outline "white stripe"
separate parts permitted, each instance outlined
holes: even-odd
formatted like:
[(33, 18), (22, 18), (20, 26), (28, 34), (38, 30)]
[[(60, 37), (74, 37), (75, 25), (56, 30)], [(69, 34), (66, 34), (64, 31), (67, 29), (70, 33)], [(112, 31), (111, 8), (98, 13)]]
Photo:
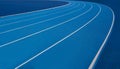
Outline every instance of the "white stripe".
[[(45, 22), (52, 20), (57, 18), (62, 17), (66, 15), (68, 15), (72, 13), (76, 12), (76, 10), (71, 12), (70, 12), (66, 14), (61, 15), (56, 17), (45, 20), (38, 22), (37, 22), (30, 24), (20, 27), (12, 29), (6, 31), (0, 32), (0, 34), (8, 33), (9, 32), (21, 29), (35, 25)], [(85, 5), (85, 3), (83, 7), (84, 9)], [(78, 4), (78, 6), (79, 6), (79, 5)]]
[(42, 54), (55, 46), (63, 41), (71, 36), (79, 31), (90, 23), (100, 14), (101, 10), (95, 15), (97, 16), (95, 16), (85, 24), (73, 32), (68, 35), (57, 42), (47, 48), (41, 52), (34, 56), (28, 60), (19, 65), (20, 66), (15, 67), (15, 69), (17, 69), (29, 62), (31, 61)]
[(50, 8), (39, 10), (38, 10), (27, 12), (16, 14), (11, 15), (1, 16), (0, 18), (4, 18), (10, 16), (14, 16), (23, 14), (27, 14), (35, 12), (43, 11), (47, 10), (54, 9), (61, 7), (63, 7), (72, 3), (68, 2), (69, 3), (61, 6), (58, 6)]
[(104, 41), (100, 47), (97, 53), (91, 63), (89, 67), (89, 69), (94, 69), (94, 67), (99, 57), (101, 52), (102, 52), (102, 50), (104, 47), (106, 43), (111, 32), (114, 24), (115, 18), (115, 16), (113, 11), (110, 7), (108, 8), (112, 11), (113, 17), (112, 23), (108, 33)]
[[(32, 18), (34, 17), (23, 20), (17, 20), (19, 21), (12, 22), (5, 24), (0, 25), (0, 27), (1, 27), (14, 24), (26, 21), (33, 20), (34, 19), (43, 17), (55, 14), (59, 13), (61, 12), (56, 12), (49, 14), (38, 17), (36, 17)], [(23, 17), (27, 17), (30, 16), (28, 17), (33, 16), (31, 15), (25, 16)], [(19, 18), (15, 18), (13, 19), (17, 19)], [(21, 16), (20, 18), (22, 18)], [(7, 20), (9, 20), (8, 18)], [(68, 10), (67, 9), (67, 11), (68, 11)], [(10, 18), (10, 20), (11, 20), (11, 19)]]
[[(23, 37), (16, 40), (14, 40), (10, 42), (6, 43), (2, 45), (0, 45), (0, 47), (3, 47), (11, 44), (21, 40), (25, 39), (34, 35), (36, 35), (40, 33), (51, 29), (61, 25), (66, 23), (74, 19), (75, 19), (80, 16), (85, 15), (83, 14), (87, 13), (87, 11), (79, 15), (68, 20), (64, 22), (58, 24), (50, 27), (37, 32)], [(90, 11), (90, 10), (91, 9), (87, 10)]]

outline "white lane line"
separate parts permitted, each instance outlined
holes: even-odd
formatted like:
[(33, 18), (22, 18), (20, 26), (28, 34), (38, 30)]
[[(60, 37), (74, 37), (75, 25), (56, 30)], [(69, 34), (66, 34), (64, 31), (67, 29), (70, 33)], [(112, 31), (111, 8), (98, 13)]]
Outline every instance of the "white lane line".
[(2, 45), (0, 45), (0, 49), (1, 48), (14, 43), (19, 41), (30, 37), (41, 33), (43, 32), (51, 29), (64, 24), (79, 17), (85, 14), (93, 8), (91, 6), (91, 8), (86, 11), (87, 12), (82, 13), (79, 15), (70, 19), (66, 21), (53, 26), (47, 28), (34, 33), (23, 37), (9, 42)]
[[(7, 25), (17, 24), (18, 23), (26, 21), (33, 20), (33, 19), (41, 18), (41, 17), (46, 17), (50, 15), (54, 15), (54, 14), (57, 14), (62, 12), (55, 12), (50, 14), (44, 15), (43, 16), (39, 16), (37, 15), (37, 17), (35, 16), (36, 17), (29, 18), (24, 20), (19, 20), (14, 22), (11, 22), (6, 24), (2, 24), (2, 25), (0, 25), (0, 27), (7, 26)], [(24, 17), (28, 17), (28, 16), (24, 16)], [(67, 10), (65, 12), (70, 10)], [(68, 7), (69, 8), (72, 6)], [(70, 9), (71, 10), (71, 9)], [(32, 16), (32, 15), (31, 15)], [(30, 17), (30, 16), (29, 16)], [(15, 19), (16, 19), (16, 18)]]
[[(63, 17), (72, 13), (76, 12), (76, 10), (71, 12), (70, 12), (59, 16), (55, 17), (45, 20), (38, 22), (37, 22), (23, 26), (16, 28), (11, 29), (6, 31), (0, 32), (0, 34), (8, 33), (9, 32), (21, 29), (32, 26), (42, 23), (53, 20), (54, 19), (58, 18)], [(83, 7), (84, 9), (85, 5), (85, 3)], [(79, 5), (78, 4), (78, 6), (79, 6)]]
[(68, 35), (55, 43), (47, 48), (36, 55), (24, 62), (16, 67), (14, 68), (17, 69), (18, 69), (22, 66), (31, 61), (42, 54), (55, 46), (63, 41), (76, 33), (86, 26), (90, 23), (100, 14), (101, 10), (99, 10), (97, 14), (90, 20), (82, 26), (80, 27), (79, 28)]
[(69, 3), (61, 6), (58, 6), (45, 9), (32, 11), (28, 12), (21, 13), (17, 14), (8, 15), (4, 16), (1, 16), (0, 18), (5, 18), (6, 17), (19, 15), (24, 14), (29, 14), (30, 13), (43, 11), (54, 9), (61, 7), (65, 7), (64, 6), (72, 4), (71, 2), (67, 2)]
[(113, 11), (110, 7), (108, 7), (111, 11), (113, 16), (112, 23), (107, 35), (106, 36), (106, 37), (99, 49), (97, 53), (91, 63), (88, 69), (94, 69), (94, 67), (102, 51), (108, 39), (110, 34), (111, 34), (112, 29), (114, 25), (115, 17), (115, 15)]

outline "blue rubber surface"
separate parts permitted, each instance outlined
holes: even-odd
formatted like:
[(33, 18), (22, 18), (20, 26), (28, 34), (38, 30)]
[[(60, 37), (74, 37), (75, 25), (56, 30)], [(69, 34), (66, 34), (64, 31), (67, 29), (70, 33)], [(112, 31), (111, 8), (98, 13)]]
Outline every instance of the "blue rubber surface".
[(95, 57), (100, 48), (104, 42), (106, 37), (108, 34), (112, 25), (113, 17), (114, 17), (112, 12), (111, 9), (105, 6), (98, 4), (86, 2), (82, 2), (76, 1), (77, 2), (71, 1), (68, 4), (54, 8), (27, 13), (2, 17), (0, 19), (0, 55), (1, 53), (0, 60), (0, 68), (3, 69), (14, 69), (12, 68), (21, 69), (87, 69), (94, 60)]

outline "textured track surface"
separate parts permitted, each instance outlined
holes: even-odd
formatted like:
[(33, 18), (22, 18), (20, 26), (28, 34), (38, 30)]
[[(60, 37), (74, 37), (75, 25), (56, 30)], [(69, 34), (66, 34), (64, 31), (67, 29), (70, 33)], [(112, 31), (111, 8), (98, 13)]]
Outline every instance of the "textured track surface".
[(43, 10), (20, 14), (7, 16), (3, 17), (0, 18), (0, 55), (1, 53), (0, 60), (0, 68), (3, 69), (14, 69), (12, 68), (21, 69), (85, 69), (90, 68), (90, 69), (95, 65), (96, 61), (99, 56), (101, 51), (104, 46), (105, 42), (106, 42), (111, 31), (113, 25), (114, 17), (113, 11), (109, 8), (105, 6), (98, 4), (86, 2), (82, 2), (76, 1), (77, 2), (72, 1), (65, 5), (57, 7), (44, 10)]

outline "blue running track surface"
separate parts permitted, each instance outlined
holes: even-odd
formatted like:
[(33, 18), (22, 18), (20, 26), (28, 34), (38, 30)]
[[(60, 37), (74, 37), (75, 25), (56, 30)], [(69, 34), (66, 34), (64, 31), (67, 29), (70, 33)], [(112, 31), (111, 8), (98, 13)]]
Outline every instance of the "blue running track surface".
[(89, 2), (73, 1), (69, 1), (68, 4), (60, 6), (47, 9), (23, 13), (12, 15), (4, 16), (0, 18), (0, 69), (89, 69), (93, 69), (95, 65), (96, 64), (102, 50), (112, 30), (113, 25), (114, 23), (114, 19), (115, 17), (113, 12), (109, 7), (99, 4)]

